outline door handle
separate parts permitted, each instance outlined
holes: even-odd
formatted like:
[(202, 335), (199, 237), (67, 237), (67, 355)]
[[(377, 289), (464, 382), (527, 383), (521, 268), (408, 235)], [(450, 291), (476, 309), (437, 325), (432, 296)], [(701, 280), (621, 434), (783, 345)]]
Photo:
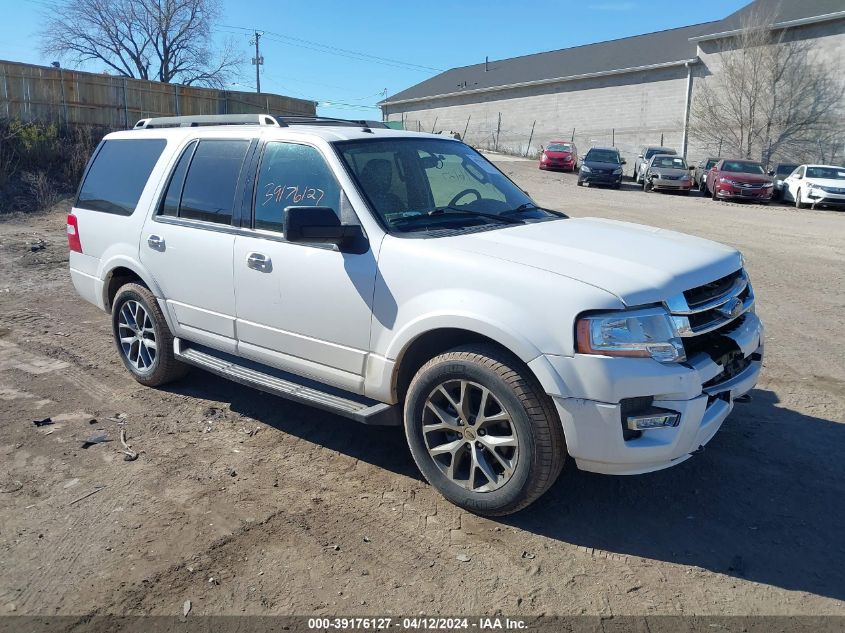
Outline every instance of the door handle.
[(263, 272), (270, 272), (272, 269), (272, 263), (270, 258), (263, 254), (254, 252), (248, 254), (247, 259), (247, 265), (249, 268)]
[(154, 250), (163, 251), (165, 247), (165, 240), (159, 236), (154, 234), (149, 236), (147, 242), (149, 247)]

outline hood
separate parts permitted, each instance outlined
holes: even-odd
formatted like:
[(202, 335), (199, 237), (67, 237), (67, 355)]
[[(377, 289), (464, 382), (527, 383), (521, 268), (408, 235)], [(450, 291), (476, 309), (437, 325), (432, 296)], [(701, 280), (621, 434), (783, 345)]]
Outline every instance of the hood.
[(581, 164), (592, 168), (613, 170), (618, 169), (624, 167), (620, 164), (616, 163), (593, 161), (595, 160), (586, 160)]
[(740, 182), (751, 183), (759, 183), (761, 182), (768, 183), (774, 182), (771, 176), (759, 174), (752, 174), (737, 172), (720, 172), (719, 176)]
[(544, 153), (551, 158), (565, 158), (573, 156), (571, 151), (552, 151), (546, 150)]
[(666, 175), (673, 176), (680, 176), (689, 175), (689, 170), (680, 168), (658, 167), (654, 167), (650, 170), (652, 174), (657, 174), (662, 176)]
[(830, 188), (841, 189), (845, 189), (845, 180), (839, 179), (813, 178), (805, 178), (804, 180), (809, 183), (820, 186)]
[(660, 302), (685, 290), (716, 280), (740, 268), (741, 256), (735, 249), (718, 243), (662, 229), (618, 221), (595, 218), (580, 218), (541, 222), (435, 240), (445, 247), (483, 255), (554, 273), (586, 283), (614, 294), (630, 307)]

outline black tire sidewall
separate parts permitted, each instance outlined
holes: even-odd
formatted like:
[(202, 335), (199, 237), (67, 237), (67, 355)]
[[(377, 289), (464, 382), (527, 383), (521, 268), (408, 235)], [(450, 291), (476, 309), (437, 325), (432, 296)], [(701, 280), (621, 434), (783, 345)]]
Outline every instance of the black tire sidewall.
[[(445, 359), (424, 370), (413, 382), (406, 397), (404, 421), (407, 440), (413, 457), (424, 477), (450, 501), (468, 510), (481, 513), (496, 513), (519, 504), (529, 490), (537, 456), (535, 433), (528, 414), (519, 398), (505, 381), (490, 369), (472, 361), (453, 359)], [(428, 453), (422, 433), (422, 412), (429, 394), (441, 383), (456, 379), (467, 379), (480, 384), (491, 390), (504, 406), (511, 416), (511, 422), (519, 443), (519, 455), (515, 472), (509, 481), (497, 490), (483, 493), (473, 493), (462, 488), (447, 478), (438, 468)]]
[[(152, 381), (158, 372), (162, 362), (162, 351), (159, 347), (165, 340), (163, 328), (166, 327), (159, 315), (159, 311), (151, 306), (147, 298), (133, 288), (125, 288), (118, 291), (113, 303), (112, 316), (112, 323), (113, 339), (123, 365), (141, 382)], [(139, 372), (129, 361), (124, 353), (119, 339), (118, 322), (120, 310), (126, 302), (132, 300), (137, 301), (143, 306), (153, 323), (157, 347), (154, 361), (149, 370), (144, 372)]]

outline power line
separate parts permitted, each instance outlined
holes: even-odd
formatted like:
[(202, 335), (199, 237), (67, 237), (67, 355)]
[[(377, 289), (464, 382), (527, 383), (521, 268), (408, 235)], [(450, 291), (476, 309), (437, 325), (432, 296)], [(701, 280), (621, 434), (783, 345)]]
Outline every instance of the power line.
[[(436, 68), (369, 54), (358, 51), (332, 46), (309, 40), (295, 37), (272, 31), (264, 31), (265, 37), (274, 42), (339, 56), (359, 61), (371, 62), (394, 67), (423, 72), (442, 72), (443, 69)], [(245, 32), (254, 32), (254, 29), (230, 25), (220, 25), (224, 29), (234, 29)]]

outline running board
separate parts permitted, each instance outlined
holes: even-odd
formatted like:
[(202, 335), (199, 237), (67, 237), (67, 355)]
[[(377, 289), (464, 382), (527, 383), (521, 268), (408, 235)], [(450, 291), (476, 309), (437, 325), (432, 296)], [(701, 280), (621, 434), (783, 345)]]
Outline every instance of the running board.
[(179, 360), (235, 382), (287, 399), (304, 404), (369, 425), (397, 426), (402, 423), (398, 407), (383, 403), (286, 372), (202, 346), (196, 346), (176, 337), (174, 341), (174, 354)]

